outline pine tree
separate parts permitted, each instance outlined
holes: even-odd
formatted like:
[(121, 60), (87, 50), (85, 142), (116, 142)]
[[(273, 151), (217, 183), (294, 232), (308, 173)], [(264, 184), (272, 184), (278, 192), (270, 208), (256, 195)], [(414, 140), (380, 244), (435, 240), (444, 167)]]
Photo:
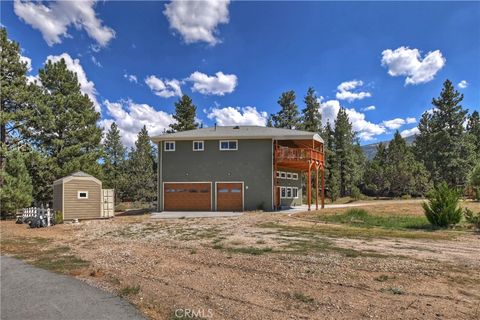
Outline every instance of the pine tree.
[(339, 173), (339, 178), (340, 196), (345, 196), (350, 195), (358, 183), (358, 180), (361, 175), (361, 164), (359, 163), (362, 159), (359, 154), (359, 149), (358, 144), (355, 144), (356, 140), (355, 133), (353, 130), (347, 114), (345, 108), (340, 108), (335, 121), (334, 139), (335, 141), (335, 152)]
[(28, 206), (32, 203), (32, 183), (25, 165), (25, 159), (21, 152), (17, 150), (8, 151), (6, 157), (6, 168), (0, 172), (4, 183), (1, 189), (0, 187), (1, 211), (1, 215), (11, 214), (15, 213), (15, 210)]
[(471, 141), (476, 148), (477, 159), (480, 159), (480, 119), (479, 112), (475, 111), (469, 116), (467, 126), (467, 132), (470, 136)]
[(295, 92), (293, 90), (282, 93), (282, 94), (277, 103), (281, 106), (281, 110), (277, 114), (273, 114), (272, 117), (274, 127), (279, 128), (294, 129), (298, 129), (300, 126), (300, 121), (298, 108), (295, 102), (296, 97)]
[(105, 176), (104, 183), (105, 188), (113, 188), (115, 191), (115, 198), (117, 202), (120, 195), (123, 194), (123, 183), (122, 183), (124, 176), (126, 150), (122, 143), (119, 129), (115, 122), (113, 122), (110, 127), (109, 131), (107, 133), (103, 144), (104, 150), (104, 165), (103, 167)]
[(305, 107), (302, 111), (303, 115), (301, 119), (301, 126), (302, 130), (314, 132), (321, 134), (322, 128), (322, 119), (320, 111), (319, 112), (320, 104), (314, 90), (311, 86), (307, 92), (307, 94), (304, 99)]
[[(26, 80), (27, 64), (20, 61), (20, 47), (18, 43), (9, 39), (6, 28), (1, 27), (0, 30), (0, 46), (1, 50), (0, 69), (0, 157), (0, 171), (5, 170), (6, 162), (6, 154), (11, 147), (17, 144), (20, 137), (22, 126), (31, 110), (28, 105), (32, 99), (31, 95), (35, 88), (33, 85), (29, 86)], [(0, 188), (3, 181), (0, 176)]]
[(419, 125), (419, 135), (415, 144), (416, 157), (421, 160), (427, 169), (432, 175), (434, 183), (438, 183), (443, 181), (447, 182), (449, 186), (454, 187), (466, 184), (468, 174), (476, 161), (475, 147), (469, 136), (467, 135), (463, 126), (466, 120), (467, 110), (463, 109), (461, 103), (464, 97), (454, 87), (451, 81), (447, 79), (444, 83), (444, 85), (439, 97), (432, 100), (434, 108), (431, 114), (426, 113), (423, 115)]
[(377, 197), (383, 196), (387, 194), (390, 186), (388, 178), (385, 171), (388, 159), (387, 158), (387, 148), (383, 143), (379, 143), (377, 147), (376, 153), (373, 159), (367, 163), (364, 179), (365, 187), (368, 193), (371, 193)]
[(146, 127), (144, 126), (139, 133), (137, 140), (135, 143), (135, 148), (130, 151), (128, 163), (128, 173), (130, 189), (130, 193), (134, 201), (148, 202), (153, 200), (156, 194), (156, 183), (155, 168), (154, 153)]
[(335, 150), (335, 140), (334, 133), (329, 122), (328, 121), (325, 128), (323, 137), (325, 146), (325, 178), (326, 196), (333, 202), (338, 198), (339, 194), (339, 177), (338, 164), (336, 159)]
[(76, 171), (81, 170), (101, 178), (101, 169), (98, 161), (101, 155), (100, 143), (102, 132), (97, 125), (100, 115), (95, 110), (94, 105), (87, 95), (81, 92), (76, 73), (68, 70), (64, 59), (57, 62), (48, 61), (44, 68), (39, 71), (39, 77), (43, 88), (42, 100), (38, 107), (38, 116), (30, 120), (33, 128), (31, 138), (34, 142), (36, 147), (52, 159), (52, 168), (56, 179)]
[(195, 122), (196, 114), (196, 107), (193, 103), (190, 97), (184, 94), (175, 104), (175, 113), (173, 117), (177, 122), (170, 125), (171, 130), (168, 132), (176, 132), (197, 129), (199, 124)]

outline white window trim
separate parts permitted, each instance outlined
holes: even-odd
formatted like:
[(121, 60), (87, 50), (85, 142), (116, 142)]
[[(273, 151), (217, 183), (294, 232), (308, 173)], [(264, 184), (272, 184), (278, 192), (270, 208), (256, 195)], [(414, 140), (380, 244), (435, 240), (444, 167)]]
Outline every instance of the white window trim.
[[(298, 191), (298, 187), (292, 187), (292, 197), (293, 199), (297, 199), (299, 198)], [(294, 194), (293, 190), (296, 190), (296, 196), (294, 196)]]
[[(286, 187), (280, 187), (280, 198), (282, 199), (286, 199), (286, 195), (287, 195), (286, 191)], [(285, 190), (285, 196), (282, 196), (282, 191)]]
[[(192, 144), (192, 150), (195, 151), (204, 151), (204, 141), (200, 140), (198, 141), (193, 141)], [(201, 149), (195, 149), (195, 143), (201, 143), (202, 147)]]
[(280, 178), (280, 174), (281, 172), (280, 171), (276, 171), (276, 178)]
[[(175, 151), (176, 147), (176, 145), (175, 141), (165, 141), (164, 144), (164, 151), (167, 152), (171, 152)], [(173, 149), (168, 149), (167, 151), (167, 144), (168, 144), (171, 143), (173, 144)]]
[(292, 179), (294, 180), (298, 180), (298, 173), (292, 173)]
[[(219, 143), (219, 150), (222, 151), (234, 151), (238, 150), (238, 140), (220, 140)], [(236, 143), (236, 147), (235, 149), (225, 148), (227, 149), (222, 148), (222, 142), (234, 142)]]
[[(292, 187), (286, 187), (286, 197), (287, 199), (291, 199), (293, 198), (293, 194)], [(290, 191), (290, 197), (288, 194)]]
[(287, 172), (286, 175), (286, 179), (287, 179), (291, 180), (293, 177), (291, 172)]
[[(77, 191), (77, 199), (88, 199), (89, 197), (89, 192), (87, 191)], [(86, 193), (86, 197), (80, 197), (80, 193)]]
[(280, 178), (282, 179), (286, 179), (286, 172), (280, 172)]

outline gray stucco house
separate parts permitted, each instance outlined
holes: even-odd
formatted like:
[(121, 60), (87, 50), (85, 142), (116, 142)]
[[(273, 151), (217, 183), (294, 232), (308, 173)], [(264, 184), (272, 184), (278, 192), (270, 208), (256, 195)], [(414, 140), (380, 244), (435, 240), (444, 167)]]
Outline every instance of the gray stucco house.
[[(312, 203), (312, 185), (315, 186), (317, 209), (319, 198), (323, 207), (324, 155), (323, 140), (318, 134), (304, 131), (254, 126), (217, 126), (206, 128), (165, 134), (151, 138), (158, 146), (158, 211), (243, 211), (261, 209), (268, 211), (302, 204), (302, 184), (307, 185), (306, 193), (307, 205)], [(319, 175), (321, 175), (321, 196), (319, 192)]]

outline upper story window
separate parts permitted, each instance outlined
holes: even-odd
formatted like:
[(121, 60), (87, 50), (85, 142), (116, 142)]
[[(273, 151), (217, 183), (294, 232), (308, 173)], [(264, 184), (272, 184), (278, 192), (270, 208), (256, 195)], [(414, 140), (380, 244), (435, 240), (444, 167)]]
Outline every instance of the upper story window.
[(165, 141), (164, 146), (164, 151), (175, 151), (175, 142), (173, 141)]
[(204, 151), (204, 141), (193, 141), (193, 151)]
[(238, 150), (238, 141), (236, 140), (221, 140), (219, 143), (220, 150)]
[(286, 179), (292, 179), (292, 173), (288, 172), (286, 174)]
[(298, 180), (298, 173), (292, 173), (292, 179), (294, 180)]

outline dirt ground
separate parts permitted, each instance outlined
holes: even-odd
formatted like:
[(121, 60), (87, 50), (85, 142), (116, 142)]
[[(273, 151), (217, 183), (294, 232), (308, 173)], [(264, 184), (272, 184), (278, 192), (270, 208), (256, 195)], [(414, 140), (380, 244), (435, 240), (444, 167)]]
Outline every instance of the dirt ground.
[[(378, 228), (362, 228), (322, 223), (309, 219), (312, 214), (300, 214), (293, 216), (265, 213), (248, 213), (236, 218), (161, 220), (151, 219), (149, 215), (117, 217), (110, 220), (85, 221), (78, 224), (65, 224), (43, 229), (32, 229), (9, 222), (1, 222), (2, 253), (19, 257), (35, 264), (41, 254), (31, 252), (30, 247), (40, 248), (45, 254), (55, 252), (51, 259), (49, 266), (64, 253), (85, 263), (71, 265), (63, 259), (62, 272), (71, 274), (93, 285), (124, 296), (152, 319), (176, 319), (174, 310), (195, 311), (199, 318), (212, 319), (356, 319), (361, 318), (396, 319), (480, 319), (480, 235), (469, 229), (458, 229), (445, 231), (389, 230)], [(394, 205), (395, 209), (403, 214), (422, 214), (417, 203), (404, 206)], [(378, 214), (388, 214), (389, 210), (384, 205), (367, 209)], [(339, 210), (322, 210), (320, 214), (332, 214)]]

